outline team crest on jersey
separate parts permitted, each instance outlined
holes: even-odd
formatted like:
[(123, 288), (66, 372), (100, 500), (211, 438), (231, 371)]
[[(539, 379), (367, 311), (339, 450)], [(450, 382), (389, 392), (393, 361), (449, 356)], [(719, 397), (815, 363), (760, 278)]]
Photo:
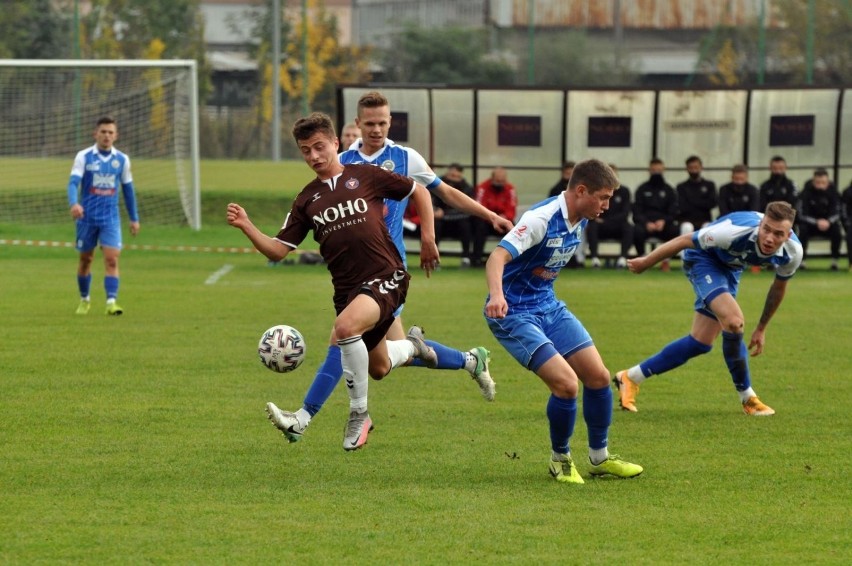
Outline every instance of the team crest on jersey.
[(395, 169), (395, 164), (392, 160), (388, 159), (388, 160), (383, 161), (380, 166), (382, 168), (388, 171), (393, 172)]
[(114, 168), (118, 168), (120, 165), (119, 161), (116, 159), (114, 159), (111, 164), (112, 167)]
[(360, 183), (358, 179), (354, 178), (349, 178), (344, 184), (345, 188), (352, 190), (357, 189), (360, 185)]
[(561, 237), (557, 237), (559, 238), (552, 238), (548, 239), (545, 245), (547, 247), (561, 247), (563, 242), (563, 238)]

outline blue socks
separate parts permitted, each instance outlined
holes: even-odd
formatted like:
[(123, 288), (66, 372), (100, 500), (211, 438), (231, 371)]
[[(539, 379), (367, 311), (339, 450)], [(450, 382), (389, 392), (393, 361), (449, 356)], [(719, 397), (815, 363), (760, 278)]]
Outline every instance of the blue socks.
[(569, 440), (573, 433), (576, 419), (577, 407), (577, 403), (576, 398), (572, 399), (567, 399), (559, 398), (552, 394), (551, 395), (547, 404), (546, 412), (549, 422), (552, 451), (559, 454), (565, 454), (569, 452)]
[(599, 450), (607, 447), (608, 439), (608, 429), (612, 420), (613, 395), (611, 387), (607, 386), (600, 389), (583, 388), (583, 413), (588, 431), (589, 448), (593, 450)]
[(668, 344), (658, 353), (640, 364), (644, 377), (661, 374), (682, 365), (692, 358), (710, 352), (713, 347), (701, 343), (690, 335), (687, 335)]
[[(438, 360), (438, 364), (436, 369), (460, 369), (464, 368), (465, 362), (465, 356), (463, 352), (446, 346), (431, 340), (425, 340), (426, 343), (435, 350)], [(423, 362), (415, 357), (410, 366), (424, 366)]]
[(723, 340), (722, 345), (724, 358), (732, 377), (733, 382), (737, 391), (745, 391), (751, 386), (750, 381), (750, 374), (748, 362), (748, 351), (742, 333), (731, 333), (723, 331), (722, 334)]
[(338, 345), (331, 345), (328, 350), (327, 355), (322, 365), (318, 368), (317, 373), (304, 399), (303, 404), (304, 408), (312, 417), (316, 415), (331, 395), (334, 389), (342, 377), (342, 357), (340, 349)]
[(90, 291), (92, 276), (90, 272), (88, 275), (77, 275), (78, 288), (80, 293), (81, 298), (86, 298), (90, 296)]
[(107, 300), (112, 299), (116, 299), (117, 297), (119, 285), (119, 278), (115, 276), (104, 276), (104, 285), (106, 293)]

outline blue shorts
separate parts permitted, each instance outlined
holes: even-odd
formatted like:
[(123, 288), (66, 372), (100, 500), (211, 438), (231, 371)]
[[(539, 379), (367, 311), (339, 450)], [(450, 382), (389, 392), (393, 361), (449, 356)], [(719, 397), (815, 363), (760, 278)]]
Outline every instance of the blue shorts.
[(94, 250), (99, 242), (102, 247), (106, 247), (122, 249), (122, 242), (121, 225), (117, 223), (106, 225), (95, 225), (83, 222), (78, 220), (76, 224), (76, 249), (81, 252), (88, 252)]
[(741, 271), (720, 266), (711, 260), (698, 259), (700, 260), (684, 262), (683, 268), (686, 275), (693, 287), (696, 297), (694, 307), (695, 311), (712, 318), (716, 318), (709, 307), (709, 303), (722, 293), (729, 293), (736, 299)]
[(502, 319), (486, 317), (486, 322), (497, 340), (523, 367), (530, 369), (530, 363), (536, 351), (549, 342), (561, 356), (567, 357), (582, 349), (593, 345), (592, 338), (580, 322), (568, 309), (564, 302), (559, 301), (552, 309), (542, 314), (524, 313), (511, 314)]

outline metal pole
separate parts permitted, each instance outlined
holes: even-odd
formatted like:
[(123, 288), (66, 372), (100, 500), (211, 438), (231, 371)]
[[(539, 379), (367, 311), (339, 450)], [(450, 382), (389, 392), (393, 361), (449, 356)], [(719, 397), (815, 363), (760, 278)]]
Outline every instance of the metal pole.
[(806, 41), (806, 85), (813, 85), (814, 50), (815, 0), (808, 0), (807, 10)]
[(272, 161), (279, 161), (281, 152), (281, 93), (280, 78), (281, 56), (281, 11), (280, 0), (273, 0), (272, 5), (272, 122), (272, 149)]
[(309, 112), (308, 89), (308, 31), (307, 8), (307, 0), (302, 0), (302, 32), (301, 36), (302, 50), (302, 67), (301, 71), (302, 79), (302, 109), (303, 115), (307, 116)]
[(535, 28), (534, 24), (535, 16), (535, 0), (528, 0), (528, 75), (527, 79), (528, 85), (533, 85), (535, 73), (534, 72), (535, 61), (534, 48), (534, 32)]
[(758, 54), (757, 85), (764, 85), (765, 71), (766, 43), (766, 25), (765, 0), (761, 0), (759, 16)]
[[(73, 96), (75, 145), (79, 146), (82, 142), (81, 105), (82, 107), (82, 77), (81, 70), (77, 68), (74, 74)], [(72, 58), (79, 60), (81, 56), (79, 0), (74, 0)]]

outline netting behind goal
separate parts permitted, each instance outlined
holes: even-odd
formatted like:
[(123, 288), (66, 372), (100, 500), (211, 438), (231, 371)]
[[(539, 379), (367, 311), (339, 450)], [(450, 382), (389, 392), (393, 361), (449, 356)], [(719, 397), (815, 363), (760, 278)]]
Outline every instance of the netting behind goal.
[[(66, 189), (75, 155), (78, 151), (94, 144), (93, 134), (98, 117), (109, 114), (117, 120), (118, 138), (114, 146), (130, 156), (140, 220), (143, 224), (184, 225), (200, 229), (200, 216), (196, 79), (195, 61), (29, 61), (0, 60), (0, 222), (50, 224), (70, 221)], [(122, 216), (127, 219), (122, 198)]]

